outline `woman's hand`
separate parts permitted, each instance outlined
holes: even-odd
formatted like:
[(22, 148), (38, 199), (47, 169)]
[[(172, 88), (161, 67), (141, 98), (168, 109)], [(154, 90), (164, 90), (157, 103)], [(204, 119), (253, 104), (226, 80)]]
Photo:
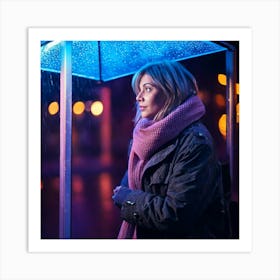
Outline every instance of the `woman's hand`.
[(114, 204), (121, 208), (122, 205), (125, 201), (128, 195), (132, 190), (126, 187), (122, 186), (118, 186), (113, 190), (113, 194), (112, 198), (114, 202)]
[(116, 189), (113, 190), (113, 194), (116, 195), (118, 191), (119, 191), (122, 186), (118, 186), (114, 188)]

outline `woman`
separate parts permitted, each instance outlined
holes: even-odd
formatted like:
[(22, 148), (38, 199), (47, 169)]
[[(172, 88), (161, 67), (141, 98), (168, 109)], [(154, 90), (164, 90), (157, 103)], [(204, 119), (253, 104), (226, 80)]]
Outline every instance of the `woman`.
[(224, 238), (224, 210), (223, 193), (221, 181), (221, 171), (214, 152), (212, 137), (204, 125), (200, 121), (205, 113), (205, 107), (197, 95), (198, 89), (194, 78), (179, 62), (171, 61), (165, 61), (146, 65), (133, 76), (132, 86), (136, 96), (137, 110), (132, 142), (130, 146), (128, 166), (128, 171), (121, 182), (121, 186), (117, 186), (112, 197), (113, 201), (121, 210), (122, 224), (118, 238), (158, 238), (162, 239), (173, 238)]

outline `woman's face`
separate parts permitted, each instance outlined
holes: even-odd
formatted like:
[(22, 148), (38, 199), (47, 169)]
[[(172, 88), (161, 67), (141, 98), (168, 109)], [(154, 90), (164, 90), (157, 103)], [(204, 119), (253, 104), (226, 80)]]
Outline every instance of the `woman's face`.
[(144, 118), (153, 119), (156, 115), (162, 108), (165, 102), (165, 97), (158, 89), (155, 85), (153, 80), (150, 75), (146, 74), (144, 74), (140, 81), (139, 86), (139, 91), (136, 97), (136, 100), (138, 103), (142, 118)]

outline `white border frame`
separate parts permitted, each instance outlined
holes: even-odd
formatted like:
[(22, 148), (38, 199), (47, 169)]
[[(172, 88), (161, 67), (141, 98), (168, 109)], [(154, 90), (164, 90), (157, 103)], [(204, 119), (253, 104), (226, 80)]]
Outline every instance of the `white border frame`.
[[(29, 57), (29, 88), (29, 148), (29, 236), (29, 252), (162, 252), (250, 252), (252, 244), (252, 149), (247, 148), (252, 141), (252, 110), (251, 106), (252, 94), (251, 83), (252, 85), (251, 74), (252, 69), (251, 52), (252, 48), (251, 39), (252, 31), (248, 28), (151, 28), (107, 28), (29, 28)], [(155, 39), (160, 40), (185, 40), (240, 41), (240, 47), (240, 100), (241, 104), (240, 109), (240, 212), (240, 238), (227, 240), (108, 240), (92, 239), (82, 240), (71, 239), (67, 240), (40, 239), (40, 187), (40, 146), (40, 93), (40, 44), (40, 40), (150, 40)]]
[[(279, 238), (280, 234), (279, 149), (279, 103), (279, 88), (280, 10), (279, 0), (143, 0), (111, 0), (42, 0), (38, 1), (28, 0), (0, 0), (0, 53), (1, 57), (0, 70), (0, 149), (0, 280), (7, 280), (52, 280), (64, 279), (69, 280), (107, 280), (111, 279), (128, 280), (136, 279), (173, 280), (201, 279), (224, 280), (229, 279), (279, 280), (280, 246)], [(232, 27), (249, 27), (252, 31), (252, 59), (253, 63), (252, 80), (253, 94), (251, 102), (253, 111), (253, 142), (248, 144), (248, 149), (253, 149), (253, 182), (252, 201), (253, 211), (252, 220), (253, 240), (251, 253), (178, 253), (174, 254), (130, 253), (125, 254), (109, 253), (78, 253), (72, 254), (50, 253), (28, 253), (27, 206), (28, 201), (27, 192), (27, 133), (28, 129), (27, 116), (28, 107), (27, 102), (27, 28), (34, 26), (41, 27), (47, 26), (52, 27), (134, 26), (145, 26), (174, 27), (178, 26), (208, 28), (213, 27), (225, 28)]]

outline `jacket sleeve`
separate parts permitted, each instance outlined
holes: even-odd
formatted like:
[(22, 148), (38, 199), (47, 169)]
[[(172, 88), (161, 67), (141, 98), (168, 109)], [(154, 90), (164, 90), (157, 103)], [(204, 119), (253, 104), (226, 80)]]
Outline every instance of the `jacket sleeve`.
[(213, 160), (213, 155), (212, 146), (208, 143), (195, 137), (192, 141), (188, 142), (188, 148), (185, 144), (180, 147), (175, 160), (173, 168), (168, 181), (167, 192), (165, 196), (161, 196), (139, 190), (133, 191), (129, 194), (121, 209), (121, 217), (128, 222), (150, 229), (161, 230), (178, 230), (190, 231), (195, 223), (213, 196), (214, 190), (213, 186), (215, 163)]

